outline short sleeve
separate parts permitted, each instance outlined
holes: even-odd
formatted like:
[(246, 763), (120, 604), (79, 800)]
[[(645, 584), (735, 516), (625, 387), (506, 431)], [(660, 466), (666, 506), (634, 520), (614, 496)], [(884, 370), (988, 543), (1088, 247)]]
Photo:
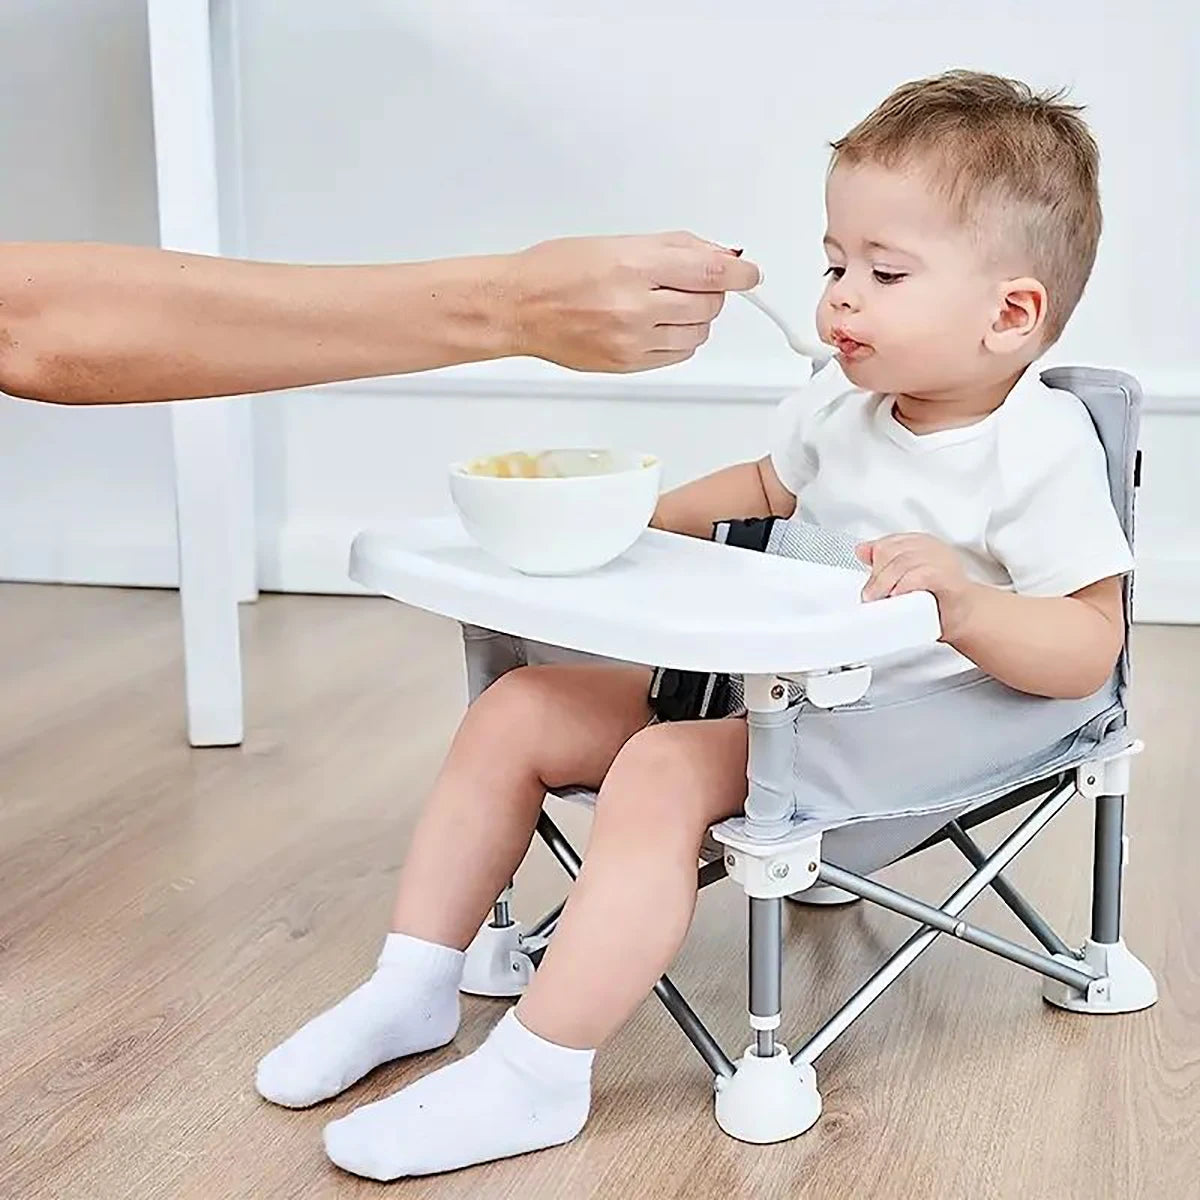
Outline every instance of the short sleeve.
[(1132, 571), (1134, 560), (1111, 497), (1104, 448), (1081, 404), (1078, 408), (1061, 411), (1041, 428), (1028, 432), (1024, 446), (1013, 447), (1004, 473), (1006, 496), (993, 514), (988, 535), (989, 549), (1010, 575), (1016, 593), (1034, 596), (1065, 596), (1102, 579)]
[(802, 387), (787, 395), (774, 410), (770, 428), (770, 460), (779, 480), (793, 495), (797, 495), (815, 476), (818, 461), (813, 440), (821, 416), (839, 396), (853, 389), (835, 359), (831, 360)]

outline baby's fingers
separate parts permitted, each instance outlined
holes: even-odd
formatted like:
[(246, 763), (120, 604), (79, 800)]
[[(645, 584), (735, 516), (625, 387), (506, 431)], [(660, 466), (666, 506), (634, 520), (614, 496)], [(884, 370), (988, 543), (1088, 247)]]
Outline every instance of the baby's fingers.
[(876, 600), (887, 596), (898, 581), (913, 564), (912, 553), (902, 552), (885, 557), (877, 553), (871, 575), (862, 591), (862, 598), (866, 601)]

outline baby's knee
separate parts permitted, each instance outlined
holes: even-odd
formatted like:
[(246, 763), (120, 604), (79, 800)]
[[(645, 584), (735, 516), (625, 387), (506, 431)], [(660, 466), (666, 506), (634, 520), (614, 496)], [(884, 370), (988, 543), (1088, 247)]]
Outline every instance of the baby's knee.
[(670, 725), (657, 725), (648, 727), (634, 735), (619, 752), (604, 782), (598, 812), (603, 812), (610, 823), (621, 823), (642, 828), (653, 825), (667, 825), (673, 828), (701, 829), (707, 826), (705, 807), (686, 781), (696, 765), (690, 760), (695, 748)]
[(668, 724), (652, 724), (637, 732), (623, 747), (613, 764), (613, 771), (632, 779), (664, 783), (677, 775), (688, 749), (683, 738), (678, 735), (678, 727)]
[(523, 666), (512, 669), (501, 676), (476, 698), (467, 716), (476, 723), (499, 723), (512, 732), (524, 728), (534, 728), (553, 707), (553, 667)]

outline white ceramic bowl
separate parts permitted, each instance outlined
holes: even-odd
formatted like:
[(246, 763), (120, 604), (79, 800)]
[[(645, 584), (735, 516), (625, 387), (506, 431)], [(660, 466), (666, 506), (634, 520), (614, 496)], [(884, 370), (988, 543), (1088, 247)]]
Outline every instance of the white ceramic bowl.
[(661, 465), (653, 455), (622, 451), (565, 448), (494, 455), (451, 466), (449, 477), (450, 495), (468, 534), (487, 552), (517, 571), (532, 575), (571, 575), (597, 569), (619, 557), (634, 544), (648, 526), (660, 495)]

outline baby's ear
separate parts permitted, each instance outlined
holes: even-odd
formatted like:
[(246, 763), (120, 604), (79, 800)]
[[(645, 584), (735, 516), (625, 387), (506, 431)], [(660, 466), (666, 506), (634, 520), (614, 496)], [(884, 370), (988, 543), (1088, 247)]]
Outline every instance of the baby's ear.
[(1001, 283), (997, 309), (985, 337), (985, 345), (994, 352), (1004, 354), (1014, 353), (1026, 347), (1039, 337), (1046, 319), (1048, 307), (1048, 297), (1045, 287), (1033, 277), (1022, 277)]

